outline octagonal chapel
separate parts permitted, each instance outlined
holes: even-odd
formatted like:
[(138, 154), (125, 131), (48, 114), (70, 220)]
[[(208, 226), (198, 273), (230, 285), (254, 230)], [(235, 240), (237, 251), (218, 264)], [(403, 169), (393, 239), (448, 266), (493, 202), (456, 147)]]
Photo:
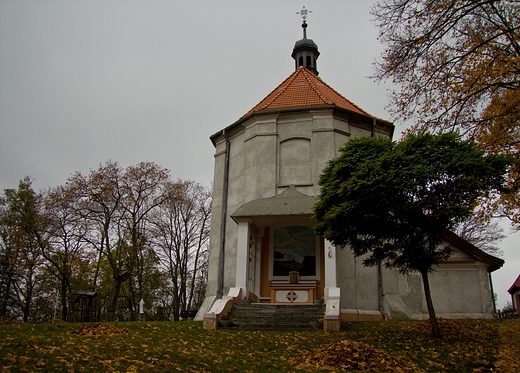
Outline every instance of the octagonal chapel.
[[(304, 17), (302, 39), (295, 43), (292, 54), (295, 64), (295, 70), (268, 95), (238, 120), (210, 137), (215, 149), (214, 181), (207, 294), (205, 301), (196, 318), (204, 321), (204, 328), (216, 328), (223, 317), (227, 318), (239, 304), (300, 307), (316, 304), (324, 318), (324, 329), (339, 330), (342, 321), (381, 320), (389, 318), (424, 318), (428, 316), (419, 274), (403, 275), (396, 270), (362, 266), (362, 258), (356, 258), (348, 248), (339, 248), (313, 233), (313, 207), (319, 192), (318, 178), (328, 161), (338, 156), (341, 147), (350, 139), (362, 136), (393, 136), (395, 126), (390, 122), (373, 116), (340, 94), (318, 76), (317, 62), (319, 55), (318, 47), (306, 34), (307, 23)], [(430, 277), (433, 300), (438, 317), (462, 317), (487, 318), (493, 315), (492, 290), (490, 273), (502, 266), (503, 261), (485, 253), (454, 234), (448, 234), (444, 239), (454, 250), (452, 257), (440, 266)], [(248, 319), (257, 317), (251, 308)], [(278, 306), (273, 313), (281, 312)]]

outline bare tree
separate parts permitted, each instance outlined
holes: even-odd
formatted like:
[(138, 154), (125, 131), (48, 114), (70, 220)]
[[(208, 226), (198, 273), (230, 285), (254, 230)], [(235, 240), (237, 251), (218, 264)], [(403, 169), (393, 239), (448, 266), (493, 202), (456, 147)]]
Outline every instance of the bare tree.
[(503, 230), (499, 225), (499, 221), (491, 221), (487, 222), (481, 219), (477, 216), (473, 216), (473, 217), (461, 223), (456, 227), (455, 231), (459, 236), (468, 241), (478, 248), (492, 255), (502, 256), (502, 251), (498, 245), (500, 241), (507, 237), (503, 234)]
[(109, 296), (107, 308), (109, 321), (115, 320), (118, 301), (123, 284), (129, 281), (125, 294), (129, 310), (133, 315), (141, 298), (145, 297), (143, 286), (145, 268), (150, 268), (151, 249), (148, 243), (147, 225), (149, 214), (166, 200), (165, 184), (169, 179), (169, 171), (153, 163), (145, 162), (123, 169), (115, 162), (108, 162), (86, 176), (77, 174), (69, 181), (83, 194), (79, 203), (81, 214), (90, 224), (90, 232), (85, 238), (96, 250), (98, 254), (97, 274), (93, 277), (97, 280), (102, 260), (108, 261), (112, 274), (113, 285)]
[(52, 188), (45, 194), (44, 201), (46, 218), (48, 219), (48, 244), (43, 248), (42, 253), (43, 256), (49, 264), (49, 270), (57, 280), (59, 284), (59, 291), (62, 311), (61, 316), (62, 320), (67, 320), (68, 312), (68, 302), (69, 296), (72, 292), (71, 283), (75, 267), (79, 266), (82, 262), (86, 260), (85, 246), (85, 237), (88, 231), (88, 226), (87, 221), (78, 214), (77, 203), (80, 196), (73, 184)]
[[(198, 306), (203, 298), (207, 279), (207, 247), (210, 213), (210, 190), (192, 181), (171, 181), (169, 171), (153, 163), (145, 162), (124, 169), (116, 162), (109, 161), (85, 175), (78, 173), (71, 177), (65, 185), (50, 189), (43, 193), (33, 192), (29, 177), (21, 181), (18, 190), (7, 189), (0, 198), (0, 315), (22, 316), (27, 322), (52, 318), (58, 309), (57, 301), (60, 300), (61, 319), (69, 319), (71, 295), (80, 290), (98, 290), (100, 307), (98, 316), (106, 316), (110, 322), (117, 318), (134, 319), (141, 299), (149, 306), (165, 301), (174, 311), (174, 318), (179, 319), (180, 310)], [(168, 289), (166, 298), (161, 292)]]
[(166, 185), (169, 178), (169, 171), (151, 162), (143, 162), (135, 166), (128, 167), (125, 171), (121, 180), (121, 189), (123, 196), (121, 207), (123, 211), (121, 222), (128, 244), (125, 250), (127, 265), (130, 275), (128, 284), (129, 296), (129, 307), (134, 319), (140, 300), (147, 297), (144, 290), (145, 284), (151, 277), (145, 275), (153, 270), (151, 263), (155, 258), (149, 243), (147, 226), (151, 213), (161, 205), (167, 198)]
[(154, 243), (158, 257), (168, 274), (170, 282), (170, 306), (175, 320), (179, 319), (181, 310), (190, 309), (193, 305), (193, 301), (205, 286), (205, 275), (200, 273), (206, 270), (206, 260), (207, 244), (209, 236), (209, 222), (211, 214), (210, 205), (210, 191), (201, 185), (192, 181), (178, 181), (174, 183), (170, 183), (168, 189), (168, 198), (155, 213), (153, 221), (154, 227)]
[(112, 287), (108, 301), (108, 320), (113, 322), (116, 318), (116, 307), (122, 283), (128, 279), (130, 275), (126, 266), (124, 250), (125, 244), (120, 223), (123, 212), (122, 207), (123, 193), (121, 189), (121, 180), (123, 171), (117, 162), (108, 161), (96, 170), (92, 170), (87, 177), (78, 173), (69, 179), (69, 183), (74, 185), (81, 197), (78, 203), (79, 211), (82, 217), (88, 221), (89, 227), (89, 232), (84, 239), (98, 252), (98, 258), (93, 286), (97, 286), (97, 282), (101, 263), (103, 256), (108, 262), (112, 272)]

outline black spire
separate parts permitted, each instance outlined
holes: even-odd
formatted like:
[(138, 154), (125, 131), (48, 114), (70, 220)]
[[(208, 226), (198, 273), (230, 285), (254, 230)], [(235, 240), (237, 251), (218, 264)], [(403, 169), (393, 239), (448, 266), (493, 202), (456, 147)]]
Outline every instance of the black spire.
[(295, 69), (302, 66), (308, 69), (316, 75), (318, 75), (317, 66), (317, 59), (319, 56), (318, 46), (314, 43), (312, 39), (307, 39), (307, 34), (306, 30), (308, 26), (306, 21), (307, 15), (309, 11), (305, 7), (299, 12), (296, 13), (302, 15), (303, 21), (302, 25), (303, 33), (303, 39), (296, 42), (291, 56), (295, 61)]

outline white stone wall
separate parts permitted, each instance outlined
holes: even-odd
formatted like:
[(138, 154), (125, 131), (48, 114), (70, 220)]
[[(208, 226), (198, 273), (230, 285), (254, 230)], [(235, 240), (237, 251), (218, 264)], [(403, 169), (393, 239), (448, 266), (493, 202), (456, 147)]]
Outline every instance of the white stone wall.
[[(429, 274), (430, 289), (433, 303), (437, 317), (450, 318), (489, 318), (493, 316), (493, 310), (490, 286), (487, 270), (487, 266), (481, 263), (468, 262), (464, 263), (444, 263), (437, 267), (435, 271)], [(419, 273), (404, 275), (395, 270), (383, 270), (383, 284), (386, 305), (394, 319), (424, 319), (429, 317), (425, 299), (422, 278)]]
[[(461, 318), (469, 318), (492, 317), (493, 311), (492, 300), (489, 281), (486, 266), (479, 263), (447, 263), (440, 265), (436, 271), (430, 274), (430, 285), (432, 293), (432, 298), (437, 315), (440, 317), (457, 314)], [(423, 301), (423, 313), (427, 313), (426, 305)]]
[[(318, 178), (330, 159), (337, 157), (340, 149), (353, 136), (370, 136), (371, 128), (367, 127), (361, 128), (345, 119), (334, 116), (334, 109), (330, 108), (253, 116), (247, 121), (227, 131), (230, 141), (229, 185), (226, 226), (224, 293), (235, 284), (237, 247), (237, 224), (229, 216), (242, 205), (256, 199), (272, 197), (281, 193), (291, 184), (295, 185), (300, 192), (310, 196), (315, 196), (319, 193)], [(223, 136), (218, 136), (215, 152), (215, 167), (210, 245), (208, 284), (207, 295), (211, 296), (216, 294), (218, 277), (223, 185), (226, 146)], [(379, 309), (376, 269), (363, 267), (360, 262), (352, 258), (343, 265), (355, 262), (355, 271), (340, 271), (340, 282), (349, 296), (345, 298), (345, 306), (375, 310)]]
[[(319, 191), (318, 178), (329, 160), (339, 155), (339, 149), (351, 138), (370, 135), (371, 129), (350, 123), (346, 120), (334, 117), (332, 108), (255, 116), (228, 132), (231, 144), (229, 171), (229, 187), (227, 216), (224, 293), (236, 285), (237, 225), (229, 216), (245, 203), (256, 199), (272, 197), (286, 190), (289, 184), (295, 184), (299, 191), (308, 195), (317, 195)], [(341, 308), (346, 309), (378, 312), (382, 308), (394, 318), (426, 318), (427, 314), (420, 274), (401, 275), (397, 270), (382, 269), (382, 290), (384, 294), (381, 301), (378, 288), (378, 267), (363, 267), (362, 258), (355, 258), (350, 250), (337, 248), (336, 252), (337, 260), (337, 277), (341, 292)], [(492, 313), (491, 293), (485, 265), (472, 262), (442, 264), (430, 277), (434, 305), (439, 317), (490, 317)], [(215, 169), (213, 199), (213, 209), (210, 242), (208, 297), (217, 293), (224, 168), (226, 146), (224, 138), (219, 136), (215, 151)], [(457, 250), (452, 258), (462, 261), (471, 259), (465, 254)]]
[(363, 257), (356, 258), (349, 248), (337, 248), (337, 266), (338, 270), (339, 286), (341, 290), (341, 309), (379, 311), (378, 274), (378, 267), (366, 267), (362, 265)]

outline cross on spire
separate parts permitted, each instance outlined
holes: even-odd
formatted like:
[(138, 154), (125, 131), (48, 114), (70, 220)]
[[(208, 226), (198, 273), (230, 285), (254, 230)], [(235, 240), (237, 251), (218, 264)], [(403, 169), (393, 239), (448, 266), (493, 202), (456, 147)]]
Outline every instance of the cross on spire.
[(300, 14), (303, 20), (302, 26), (303, 30), (303, 38), (305, 39), (307, 38), (306, 31), (307, 25), (306, 21), (308, 13), (312, 13), (313, 12), (305, 8), (305, 6), (303, 6), (302, 10), (298, 12), (296, 12), (296, 14)]
[(303, 22), (306, 22), (306, 20), (308, 13), (312, 13), (313, 12), (305, 8), (305, 6), (303, 6), (302, 10), (298, 12), (296, 12), (296, 14), (300, 14), (302, 16)]

